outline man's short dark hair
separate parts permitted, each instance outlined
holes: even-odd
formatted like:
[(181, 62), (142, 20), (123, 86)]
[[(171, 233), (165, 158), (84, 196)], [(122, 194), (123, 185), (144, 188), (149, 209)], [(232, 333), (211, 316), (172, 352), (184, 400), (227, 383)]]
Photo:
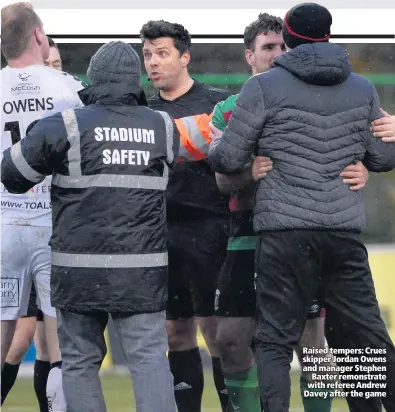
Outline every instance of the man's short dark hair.
[(30, 40), (36, 27), (42, 27), (42, 22), (29, 3), (25, 2), (17, 2), (9, 5), (1, 9), (1, 46), (4, 57), (8, 60), (9, 59), (17, 58), (28, 49)]
[(162, 20), (156, 21), (150, 21), (144, 24), (140, 32), (140, 36), (143, 44), (147, 40), (151, 41), (161, 37), (169, 37), (173, 39), (175, 48), (182, 54), (187, 51), (190, 51), (191, 45), (191, 37), (188, 31), (180, 24), (172, 23)]
[(255, 45), (255, 41), (258, 36), (263, 33), (274, 32), (278, 34), (282, 32), (283, 20), (279, 17), (274, 16), (267, 13), (260, 13), (257, 20), (256, 20), (246, 27), (244, 34), (244, 44), (247, 49), (254, 50)]
[(57, 45), (53, 39), (48, 36), (47, 35), (49, 46), (50, 47), (56, 47), (54, 48), (58, 49)]

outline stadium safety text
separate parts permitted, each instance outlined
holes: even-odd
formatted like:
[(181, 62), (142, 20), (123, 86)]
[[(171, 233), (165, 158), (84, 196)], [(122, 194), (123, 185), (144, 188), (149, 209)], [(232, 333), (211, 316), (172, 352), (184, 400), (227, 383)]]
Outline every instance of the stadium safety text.
[[(154, 130), (150, 129), (132, 128), (121, 128), (95, 127), (95, 139), (99, 142), (107, 141), (116, 142), (131, 142), (151, 144), (155, 144), (155, 137)], [(103, 163), (108, 165), (111, 164), (125, 164), (141, 166), (140, 165), (148, 166), (150, 158), (150, 152), (146, 150), (134, 150), (122, 149), (120, 150), (116, 149), (112, 150), (106, 148), (103, 152)]]

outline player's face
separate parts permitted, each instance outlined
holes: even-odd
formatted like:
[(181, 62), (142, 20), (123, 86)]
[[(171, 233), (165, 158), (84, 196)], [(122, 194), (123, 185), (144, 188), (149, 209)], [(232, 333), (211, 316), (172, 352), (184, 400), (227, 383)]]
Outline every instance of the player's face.
[(49, 56), (47, 60), (45, 61), (45, 65), (54, 69), (62, 71), (62, 62), (60, 54), (57, 48), (55, 47), (50, 47), (49, 50)]
[(186, 52), (181, 55), (174, 45), (174, 40), (169, 37), (162, 37), (151, 41), (147, 40), (144, 42), (143, 49), (144, 63), (147, 73), (155, 88), (166, 91), (176, 87), (180, 81), (181, 75), (186, 69), (190, 59), (190, 53)]
[(252, 68), (253, 74), (263, 73), (273, 67), (274, 60), (286, 52), (286, 47), (281, 33), (269, 32), (266, 34), (262, 33), (256, 37), (254, 50), (247, 49), (245, 53), (247, 62)]

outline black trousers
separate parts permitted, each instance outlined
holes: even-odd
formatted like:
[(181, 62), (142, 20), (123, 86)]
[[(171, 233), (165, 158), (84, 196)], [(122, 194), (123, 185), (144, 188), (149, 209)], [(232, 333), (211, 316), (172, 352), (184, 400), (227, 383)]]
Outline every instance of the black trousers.
[[(382, 410), (383, 404), (387, 411), (395, 412), (395, 349), (380, 314), (366, 249), (360, 239), (359, 234), (350, 232), (296, 230), (292, 231), (263, 232), (257, 245), (256, 256), (257, 319), (256, 326), (256, 356), (260, 389), (265, 412), (288, 412), (290, 405), (290, 365), (292, 361), (293, 351), (303, 331), (312, 299), (319, 295), (326, 310), (326, 336), (330, 349), (361, 349), (367, 357), (385, 357), (385, 362), (369, 361), (354, 355), (355, 360), (337, 355), (337, 365), (353, 365), (353, 371), (344, 372), (345, 375), (367, 375), (368, 371), (356, 371), (355, 364), (385, 366), (385, 372), (370, 371), (370, 374), (385, 374), (385, 380), (377, 380), (358, 378), (360, 382), (365, 384), (370, 381), (377, 383), (386, 383), (386, 389), (355, 389), (359, 392), (364, 392), (364, 397), (346, 397), (351, 412), (377, 412)], [(382, 349), (380, 354), (367, 354), (367, 348)], [(377, 397), (367, 392), (385, 392), (385, 397)]]

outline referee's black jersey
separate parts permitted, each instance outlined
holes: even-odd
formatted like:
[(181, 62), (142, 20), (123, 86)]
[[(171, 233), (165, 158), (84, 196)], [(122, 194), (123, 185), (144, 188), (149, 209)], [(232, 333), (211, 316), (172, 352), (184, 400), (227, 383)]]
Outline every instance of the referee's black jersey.
[[(213, 214), (217, 214), (224, 215), (229, 214), (228, 197), (221, 195), (217, 186), (214, 173), (205, 159), (200, 161), (191, 163), (178, 163), (175, 167), (170, 177), (167, 195), (167, 215), (169, 220), (176, 220), (178, 221), (184, 217)], [(172, 101), (165, 100), (160, 96), (159, 92), (148, 100), (150, 108), (166, 112), (176, 119), (205, 113), (210, 114), (217, 103), (226, 99), (231, 94), (227, 91), (203, 84), (195, 80), (193, 86), (183, 95)]]

